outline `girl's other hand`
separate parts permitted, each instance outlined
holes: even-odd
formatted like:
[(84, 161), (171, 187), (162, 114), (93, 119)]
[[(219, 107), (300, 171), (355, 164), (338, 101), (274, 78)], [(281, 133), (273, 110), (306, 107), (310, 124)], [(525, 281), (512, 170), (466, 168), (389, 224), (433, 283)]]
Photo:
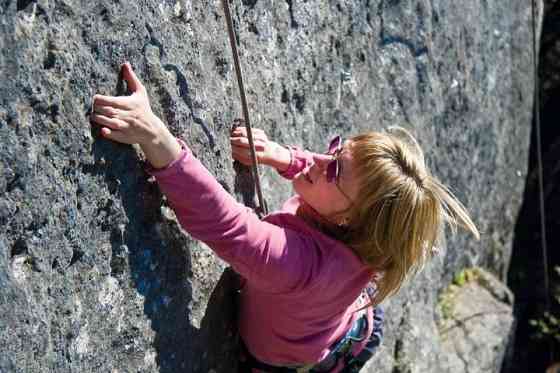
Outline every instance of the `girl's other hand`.
[[(290, 163), (290, 151), (286, 148), (268, 139), (266, 134), (262, 129), (252, 128), (252, 134), (258, 163), (268, 165), (276, 168), (280, 171), (286, 170)], [(232, 157), (241, 163), (248, 166), (252, 165), (252, 160), (250, 147), (246, 129), (243, 125), (244, 120), (238, 119), (234, 122), (237, 126), (231, 131), (230, 141), (232, 149)]]

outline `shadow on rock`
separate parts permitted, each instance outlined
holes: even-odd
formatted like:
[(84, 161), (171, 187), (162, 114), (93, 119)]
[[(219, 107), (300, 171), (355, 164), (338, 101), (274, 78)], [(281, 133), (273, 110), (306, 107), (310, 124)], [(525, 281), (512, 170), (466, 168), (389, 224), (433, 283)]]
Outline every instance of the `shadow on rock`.
[[(125, 366), (142, 366), (150, 349), (155, 349), (155, 361), (161, 373), (182, 372), (208, 372), (211, 368), (216, 372), (230, 372), (237, 359), (237, 336), (234, 298), (237, 278), (232, 269), (224, 271), (209, 300), (200, 329), (195, 328), (189, 319), (192, 296), (191, 280), (188, 276), (192, 273), (189, 251), (193, 241), (182, 233), (177, 223), (163, 220), (160, 210), (162, 196), (155, 182), (150, 182), (138, 161), (136, 153), (128, 146), (99, 140), (94, 143), (93, 153), (97, 162), (88, 172), (103, 176), (113, 198), (104, 207), (108, 218), (101, 229), (110, 231), (110, 239), (112, 251), (110, 260), (111, 274), (130, 297), (134, 297), (134, 291), (143, 297), (143, 313), (150, 321), (150, 326), (155, 334), (151, 343), (144, 335), (150, 335), (150, 331), (141, 330), (136, 326), (142, 323), (142, 314), (125, 315), (123, 319), (125, 323), (124, 331), (114, 335), (111, 342), (116, 358)], [(117, 207), (119, 200), (122, 204), (122, 210)]]

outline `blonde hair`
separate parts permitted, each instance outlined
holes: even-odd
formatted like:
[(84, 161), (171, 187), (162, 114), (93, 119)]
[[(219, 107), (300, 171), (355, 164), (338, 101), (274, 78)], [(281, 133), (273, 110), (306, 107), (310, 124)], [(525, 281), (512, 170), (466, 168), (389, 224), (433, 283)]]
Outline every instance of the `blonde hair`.
[(359, 189), (358, 197), (349, 211), (349, 230), (344, 240), (363, 261), (383, 274), (377, 282), (377, 293), (370, 305), (379, 304), (387, 297), (396, 293), (409, 276), (418, 273), (432, 256), (446, 223), (455, 231), (457, 226), (463, 227), (479, 239), (479, 233), (465, 208), (449, 189), (430, 174), (426, 166), (422, 150), (412, 135), (401, 127), (392, 127), (385, 133), (371, 132), (353, 137), (350, 150), (358, 177)]

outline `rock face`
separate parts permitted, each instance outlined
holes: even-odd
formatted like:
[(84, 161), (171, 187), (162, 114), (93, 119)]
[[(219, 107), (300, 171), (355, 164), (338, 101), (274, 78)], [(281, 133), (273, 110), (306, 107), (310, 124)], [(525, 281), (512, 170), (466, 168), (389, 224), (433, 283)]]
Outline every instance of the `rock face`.
[(510, 290), (489, 273), (479, 269), (468, 269), (471, 278), (463, 280), (451, 285), (441, 296), (439, 332), (442, 337), (442, 347), (445, 352), (442, 357), (442, 362), (447, 372), (496, 372), (500, 371), (508, 340), (513, 332), (513, 296)]
[[(253, 197), (246, 171), (233, 169), (227, 137), (232, 120), (241, 114), (222, 10), (219, 1), (0, 0), (0, 271), (0, 372), (180, 372), (235, 371), (235, 347), (231, 277), (208, 249), (182, 232), (156, 185), (144, 174), (137, 149), (103, 140), (87, 119), (93, 93), (123, 94), (117, 71), (123, 62), (130, 61), (149, 90), (153, 108), (175, 134), (183, 139), (226, 188), (250, 205)], [(348, 135), (398, 124), (413, 131), (423, 146), (433, 173), (454, 189), (484, 233), (480, 243), (465, 235), (449, 236), (442, 255), (396, 297), (386, 303), (387, 323), (383, 347), (366, 370), (380, 372), (447, 372), (446, 348), (435, 322), (437, 297), (461, 268), (479, 264), (503, 279), (509, 265), (511, 232), (520, 202), (526, 170), (533, 89), (529, 2), (518, 0), (467, 2), (440, 2), (424, 0), (297, 1), (245, 0), (232, 3), (253, 123), (278, 141), (321, 151), (327, 139), (336, 134)], [(270, 206), (276, 209), (290, 193), (290, 186), (268, 169), (261, 180)], [(476, 356), (466, 356), (465, 371)]]

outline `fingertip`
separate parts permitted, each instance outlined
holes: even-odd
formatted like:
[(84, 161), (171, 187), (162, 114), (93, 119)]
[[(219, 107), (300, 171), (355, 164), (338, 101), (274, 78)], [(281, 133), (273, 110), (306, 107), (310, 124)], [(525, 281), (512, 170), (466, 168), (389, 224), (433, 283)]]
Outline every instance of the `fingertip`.
[(132, 66), (130, 63), (127, 63), (127, 68), (130, 73), (131, 77), (136, 80), (138, 80), (138, 79)]
[(125, 74), (123, 74), (124, 79), (126, 80), (129, 85), (129, 89), (133, 92), (137, 91), (138, 90), (143, 90), (145, 89), (141, 81), (137, 76), (134, 71), (130, 63), (127, 62), (125, 65), (126, 67)]

